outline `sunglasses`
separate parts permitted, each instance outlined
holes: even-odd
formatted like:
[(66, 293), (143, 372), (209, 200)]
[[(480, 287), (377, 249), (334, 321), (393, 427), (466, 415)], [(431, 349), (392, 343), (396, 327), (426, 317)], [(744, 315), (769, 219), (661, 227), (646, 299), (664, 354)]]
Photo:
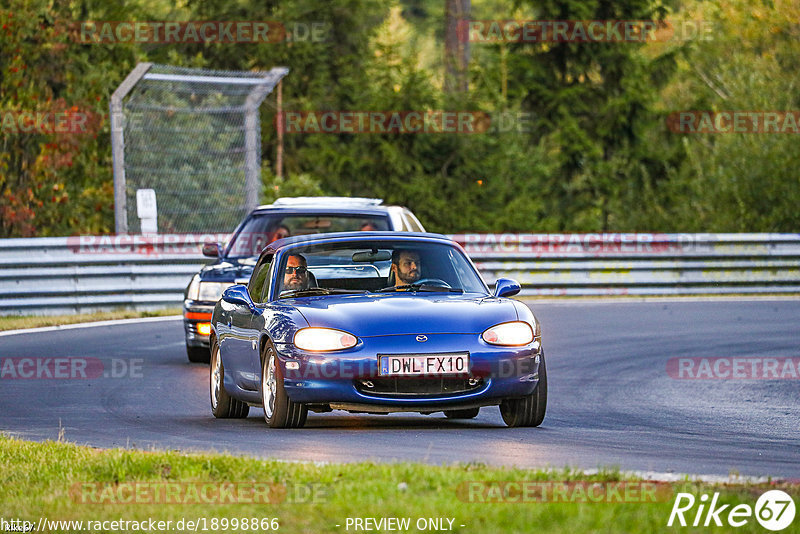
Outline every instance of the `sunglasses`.
[(290, 275), (296, 272), (299, 275), (303, 275), (307, 273), (307, 268), (302, 266), (294, 267), (289, 266), (285, 268), (285, 274)]

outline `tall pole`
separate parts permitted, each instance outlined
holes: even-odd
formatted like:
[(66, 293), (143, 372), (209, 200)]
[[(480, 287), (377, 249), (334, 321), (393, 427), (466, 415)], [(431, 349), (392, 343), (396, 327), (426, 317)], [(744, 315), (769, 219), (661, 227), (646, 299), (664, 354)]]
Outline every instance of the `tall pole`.
[(278, 142), (276, 158), (276, 176), (278, 181), (282, 180), (283, 174), (283, 140), (284, 118), (282, 112), (282, 81), (279, 81), (277, 85), (277, 119), (276, 123), (277, 129), (277, 140)]
[(450, 93), (468, 91), (468, 67), (470, 54), (469, 49), (468, 32), (460, 31), (469, 19), (471, 8), (471, 0), (445, 0), (445, 68), (444, 91)]
[[(277, 68), (271, 70), (264, 82), (254, 88), (245, 100), (245, 187), (245, 206), (248, 212), (258, 206), (263, 185), (261, 178), (261, 159), (259, 107), (264, 98), (272, 91), (276, 84), (273, 80), (276, 76), (278, 80), (287, 73), (289, 69)], [(276, 86), (280, 88), (279, 81)]]
[(252, 94), (247, 98), (248, 102), (245, 108), (245, 127), (244, 132), (245, 154), (245, 206), (247, 213), (258, 206), (261, 188), (260, 165), (260, 145), (259, 147), (260, 128), (257, 102), (260, 102), (260, 97)]

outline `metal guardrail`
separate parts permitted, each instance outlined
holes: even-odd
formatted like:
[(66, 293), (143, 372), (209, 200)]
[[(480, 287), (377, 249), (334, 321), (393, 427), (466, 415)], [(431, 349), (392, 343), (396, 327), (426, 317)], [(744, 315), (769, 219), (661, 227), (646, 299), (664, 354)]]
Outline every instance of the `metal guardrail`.
[(140, 310), (176, 307), (183, 302), (183, 291), (192, 277), (208, 260), (199, 252), (203, 242), (225, 240), (228, 234), (205, 235), (124, 236), (91, 236), (0, 240), (0, 315), (18, 314), (33, 315), (84, 312), (121, 307)]
[(451, 237), (463, 245), (487, 281), (502, 277), (517, 279), (523, 287), (522, 295), (649, 295), (794, 293), (800, 291), (800, 234), (608, 234), (460, 234)]
[[(522, 295), (650, 295), (800, 293), (800, 234), (457, 234), (450, 237), (462, 244), (488, 283), (502, 277), (517, 279), (523, 286)], [(213, 235), (91, 236), (0, 240), (0, 314), (44, 314), (81, 312), (118, 307), (149, 309), (180, 306), (189, 279), (208, 260), (199, 253), (204, 241), (225, 241), (226, 234)]]

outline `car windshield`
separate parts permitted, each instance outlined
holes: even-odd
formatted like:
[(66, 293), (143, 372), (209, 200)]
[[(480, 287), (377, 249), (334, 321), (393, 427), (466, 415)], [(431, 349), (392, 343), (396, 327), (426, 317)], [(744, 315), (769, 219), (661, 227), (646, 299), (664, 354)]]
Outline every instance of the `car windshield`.
[(264, 247), (275, 240), (287, 237), (310, 234), (352, 231), (382, 231), (389, 230), (388, 217), (377, 215), (366, 216), (355, 214), (327, 214), (301, 215), (272, 213), (274, 214), (257, 214), (249, 218), (239, 232), (234, 236), (227, 249), (226, 257), (234, 258), (258, 256)]
[(309, 245), (293, 247), (289, 253), (283, 255), (279, 268), (278, 293), (280, 298), (346, 293), (388, 293), (402, 291), (488, 294), (488, 290), (479, 275), (460, 249), (454, 245), (438, 242), (383, 240), (360, 240), (356, 242), (341, 242)]

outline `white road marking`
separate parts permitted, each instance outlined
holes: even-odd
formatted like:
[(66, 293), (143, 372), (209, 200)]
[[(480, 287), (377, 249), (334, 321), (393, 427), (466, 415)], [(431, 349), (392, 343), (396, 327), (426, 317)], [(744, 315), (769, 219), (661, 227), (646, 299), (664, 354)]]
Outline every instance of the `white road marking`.
[(37, 333), (73, 329), (130, 324), (148, 322), (154, 322), (183, 319), (181, 315), (176, 315), (172, 316), (163, 316), (100, 321), (53, 326), (25, 329), (12, 330), (4, 331), (0, 331), (0, 337), (6, 336), (33, 333)]

